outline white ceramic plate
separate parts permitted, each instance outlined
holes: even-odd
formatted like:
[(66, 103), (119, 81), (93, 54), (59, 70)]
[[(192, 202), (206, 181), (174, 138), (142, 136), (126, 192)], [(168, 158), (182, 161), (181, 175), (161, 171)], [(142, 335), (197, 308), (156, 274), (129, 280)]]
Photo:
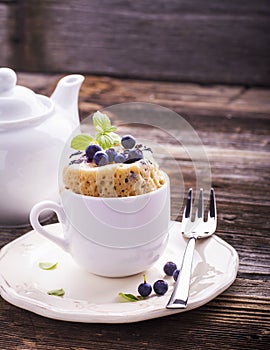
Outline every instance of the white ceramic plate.
[[(238, 255), (234, 248), (221, 239), (214, 235), (208, 239), (197, 241), (194, 257), (189, 303), (187, 309), (170, 310), (165, 308), (173, 288), (174, 281), (171, 277), (164, 277), (163, 266), (168, 261), (173, 261), (180, 265), (186, 243), (181, 234), (181, 224), (177, 222), (172, 222), (169, 241), (165, 252), (153, 267), (146, 272), (147, 281), (152, 284), (158, 279), (166, 279), (169, 285), (169, 291), (163, 296), (157, 296), (153, 293), (148, 299), (136, 302), (121, 302), (118, 294), (119, 292), (130, 293), (137, 295), (137, 287), (143, 280), (142, 274), (124, 278), (106, 278), (87, 273), (80, 268), (67, 253), (50, 241), (35, 232), (31, 231), (3, 247), (0, 252), (0, 292), (2, 297), (12, 304), (50, 318), (69, 321), (101, 323), (118, 323), (135, 322), (164, 316), (193, 309), (205, 304), (229, 287), (235, 280), (238, 268)], [(39, 262), (58, 262), (57, 268), (49, 271), (43, 270), (38, 266)], [(62, 297), (47, 295), (48, 290), (63, 288), (66, 294)], [(49, 229), (57, 232), (61, 231), (61, 224), (52, 224)]]

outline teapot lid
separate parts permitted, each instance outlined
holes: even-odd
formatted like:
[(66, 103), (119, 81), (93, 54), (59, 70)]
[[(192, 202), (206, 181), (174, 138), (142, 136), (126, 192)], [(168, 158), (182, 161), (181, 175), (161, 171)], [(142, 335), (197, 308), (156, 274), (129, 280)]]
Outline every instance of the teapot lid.
[(29, 119), (38, 116), (42, 115), (48, 111), (48, 104), (44, 104), (42, 100), (39, 95), (37, 95), (30, 89), (22, 86), (16, 85), (17, 79), (16, 73), (12, 69), (8, 68), (0, 68), (0, 122), (14, 122)]

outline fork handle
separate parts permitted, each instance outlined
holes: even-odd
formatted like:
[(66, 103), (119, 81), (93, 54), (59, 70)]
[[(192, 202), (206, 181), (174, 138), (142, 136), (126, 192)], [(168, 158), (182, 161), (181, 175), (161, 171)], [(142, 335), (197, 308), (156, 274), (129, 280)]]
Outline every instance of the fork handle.
[(181, 269), (178, 276), (174, 290), (166, 307), (172, 309), (172, 308), (179, 309), (183, 309), (187, 307), (187, 303), (189, 295), (189, 289), (191, 276), (193, 256), (195, 247), (196, 239), (195, 237), (191, 237), (188, 242), (185, 251), (183, 258), (182, 263)]

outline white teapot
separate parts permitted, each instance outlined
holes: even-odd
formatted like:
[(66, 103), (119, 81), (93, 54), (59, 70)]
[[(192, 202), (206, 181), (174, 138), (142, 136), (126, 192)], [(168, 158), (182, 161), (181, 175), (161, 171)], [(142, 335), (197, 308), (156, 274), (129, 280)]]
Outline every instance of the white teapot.
[(80, 87), (84, 79), (83, 75), (69, 75), (60, 80), (51, 98), (36, 94), (28, 88), (16, 85), (17, 78), (15, 72), (8, 68), (0, 68), (0, 226), (17, 226), (29, 224), (29, 213), (34, 204), (45, 199), (58, 200), (58, 178), (59, 160), (65, 144), (75, 128), (79, 126), (78, 103), (78, 95)]

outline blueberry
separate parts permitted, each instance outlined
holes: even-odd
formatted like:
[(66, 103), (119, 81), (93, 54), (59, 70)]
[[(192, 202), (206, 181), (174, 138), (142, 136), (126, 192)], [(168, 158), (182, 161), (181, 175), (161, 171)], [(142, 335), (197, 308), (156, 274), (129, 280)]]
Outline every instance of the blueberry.
[(122, 137), (121, 142), (122, 146), (126, 149), (130, 149), (134, 147), (136, 143), (136, 139), (132, 136), (130, 135), (126, 135)]
[(101, 147), (95, 144), (90, 144), (85, 150), (85, 152), (89, 162), (91, 162), (92, 161), (95, 154), (97, 152), (102, 150)]
[(114, 159), (115, 162), (118, 163), (122, 163), (126, 161), (127, 159), (127, 155), (126, 155), (122, 153), (118, 154), (117, 154)]
[(110, 164), (111, 163), (113, 162), (115, 157), (117, 154), (117, 153), (114, 148), (109, 148), (111, 149), (108, 149), (105, 151), (108, 156), (109, 160)]
[(130, 150), (126, 153), (127, 155), (127, 161), (126, 159), (125, 163), (132, 163), (136, 161), (141, 160), (143, 158), (143, 154), (141, 150), (137, 149), (133, 149), (135, 150)]
[(138, 292), (141, 296), (146, 297), (150, 295), (152, 291), (152, 286), (148, 283), (146, 281), (146, 277), (144, 274), (144, 282), (139, 285), (138, 288)]
[(164, 269), (165, 274), (169, 276), (173, 276), (173, 272), (177, 269), (177, 265), (175, 263), (171, 262), (167, 262), (164, 266), (163, 271)]
[(96, 165), (100, 166), (108, 164), (109, 160), (109, 159), (108, 155), (104, 152), (103, 151), (100, 151), (96, 152), (93, 158), (94, 161)]
[(154, 290), (157, 295), (164, 295), (168, 290), (168, 283), (166, 281), (162, 280), (158, 280), (154, 283), (153, 288)]
[(173, 277), (175, 281), (177, 280), (180, 270), (181, 269), (176, 269), (173, 273)]

